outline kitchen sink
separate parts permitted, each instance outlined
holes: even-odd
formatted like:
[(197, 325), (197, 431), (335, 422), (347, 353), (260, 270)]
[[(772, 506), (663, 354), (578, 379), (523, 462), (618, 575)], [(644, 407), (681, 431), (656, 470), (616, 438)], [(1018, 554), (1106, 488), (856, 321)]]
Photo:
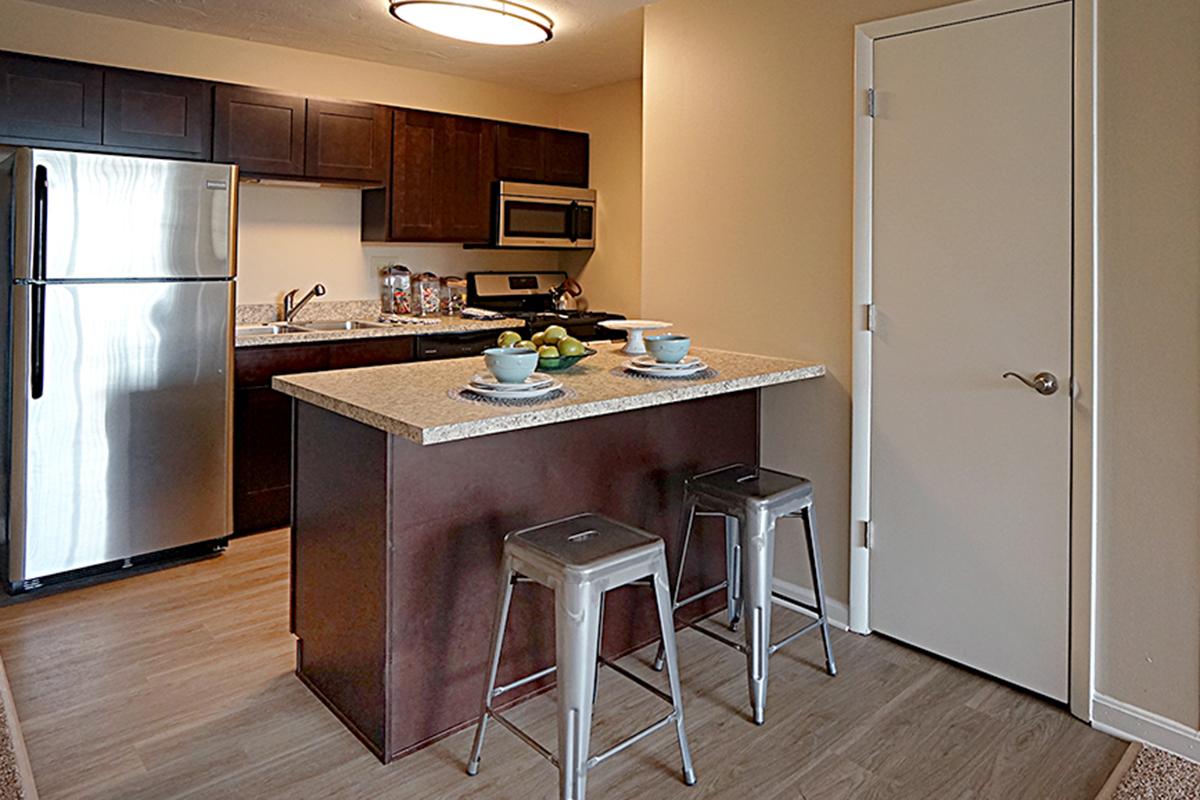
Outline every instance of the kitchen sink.
[(297, 329), (305, 331), (328, 331), (370, 329), (389, 327), (385, 324), (354, 320), (341, 320), (339, 321), (320, 321), (306, 322), (293, 326)]
[(277, 334), (298, 333), (309, 332), (309, 329), (282, 323), (272, 324), (238, 326), (235, 332), (236, 336), (276, 335)]

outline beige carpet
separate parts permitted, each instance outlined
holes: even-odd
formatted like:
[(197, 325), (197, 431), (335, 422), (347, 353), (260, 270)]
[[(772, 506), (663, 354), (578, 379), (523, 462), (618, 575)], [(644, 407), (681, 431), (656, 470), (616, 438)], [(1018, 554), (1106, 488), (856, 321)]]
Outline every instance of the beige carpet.
[(1155, 748), (1133, 744), (1114, 772), (1112, 776), (1096, 800), (1197, 800), (1200, 796), (1200, 765)]
[(0, 662), (0, 800), (37, 800), (37, 792), (11, 692), (10, 686), (2, 662)]

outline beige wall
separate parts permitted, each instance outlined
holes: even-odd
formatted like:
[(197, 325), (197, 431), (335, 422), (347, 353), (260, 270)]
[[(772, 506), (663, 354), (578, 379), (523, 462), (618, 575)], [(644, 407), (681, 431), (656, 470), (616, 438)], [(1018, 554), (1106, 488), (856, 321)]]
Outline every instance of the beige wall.
[[(808, 474), (816, 480), (829, 590), (839, 602), (847, 599), (851, 296), (853, 24), (945, 4), (937, 0), (821, 0), (666, 0), (647, 9), (645, 35), (643, 313), (676, 321), (702, 344), (823, 360), (830, 368), (827, 378), (765, 393), (762, 450), (765, 463)], [(1193, 0), (1100, 0), (1100, 287), (1099, 508), (1097, 690), (1195, 728), (1200, 714), (1200, 149), (1200, 5)], [(795, 541), (780, 545), (779, 577), (804, 583), (803, 548)]]
[(1200, 43), (1200, 4), (1194, 0), (1101, 0), (1099, 18), (1100, 331), (1098, 612), (1097, 691), (1197, 729), (1200, 725)]
[[(666, 0), (648, 7), (645, 14), (644, 187), (642, 310), (647, 317), (670, 319), (702, 345), (824, 361), (829, 371), (824, 379), (764, 391), (762, 457), (764, 464), (810, 476), (816, 484), (828, 592), (841, 604), (848, 601), (852, 179), (853, 25), (945, 3), (923, 0), (875, 0), (799, 2), (792, 0)], [(801, 538), (785, 534), (778, 543), (777, 576), (806, 586), (807, 563)]]
[[(307, 95), (351, 99), (548, 125), (558, 125), (559, 96), (466, 79), (71, 11), (15, 0), (0, 0), (0, 49), (272, 88)], [(559, 260), (551, 254), (479, 252), (446, 245), (363, 248), (359, 240), (360, 211), (359, 192), (348, 190), (321, 190), (243, 185), (239, 238), (240, 249), (238, 302), (276, 302), (283, 290), (321, 281), (329, 288), (327, 299), (362, 299), (376, 296), (374, 271), (380, 263), (401, 263), (442, 274), (460, 274), (468, 269), (557, 269)]]
[(375, 298), (378, 294), (378, 270), (382, 266), (401, 262), (415, 271), (431, 271), (440, 275), (463, 275), (467, 270), (510, 269), (558, 269), (556, 254), (521, 251), (499, 252), (464, 249), (460, 245), (422, 244), (399, 246), (363, 246), (360, 240), (360, 192), (348, 189), (317, 189), (243, 184), (240, 192), (239, 261), (238, 298), (240, 303), (277, 303), (282, 293), (297, 286), (304, 289), (319, 281), (327, 287), (326, 300)]
[(640, 79), (561, 96), (559, 122), (562, 127), (589, 131), (591, 135), (591, 184), (598, 192), (598, 240), (596, 250), (589, 256), (571, 254), (562, 257), (563, 266), (580, 280), (591, 308), (619, 312), (631, 318), (640, 315), (642, 195), (642, 83)]

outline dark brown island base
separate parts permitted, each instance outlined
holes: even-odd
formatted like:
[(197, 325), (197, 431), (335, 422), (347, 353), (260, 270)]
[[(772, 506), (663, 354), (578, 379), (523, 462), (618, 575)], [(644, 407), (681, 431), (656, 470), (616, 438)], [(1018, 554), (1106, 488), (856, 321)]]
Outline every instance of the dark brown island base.
[[(484, 367), (479, 358), (394, 365), (274, 378), (274, 387), (293, 397), (292, 631), (297, 638), (297, 674), (380, 759), (387, 762), (473, 723), (479, 712), (499, 583), (503, 535), (511, 530), (583, 511), (601, 512), (664, 537), (673, 569), (679, 541), (684, 477), (728, 463), (758, 461), (759, 393), (764, 387), (822, 376), (822, 365), (711, 350), (694, 350), (717, 374), (695, 380), (651, 380), (621, 374), (622, 355), (605, 345), (602, 352), (559, 375), (567, 396), (540, 405), (516, 407), (469, 401), (451, 395)], [(501, 683), (554, 663), (553, 595), (537, 585), (522, 585), (516, 593), (505, 644)], [(630, 587), (613, 591), (607, 599), (603, 651), (618, 657), (656, 639), (653, 595), (646, 588)], [(684, 591), (723, 580), (723, 527), (697, 530)], [(545, 681), (522, 688), (525, 696), (548, 686)], [(708, 610), (724, 601), (714, 594)]]

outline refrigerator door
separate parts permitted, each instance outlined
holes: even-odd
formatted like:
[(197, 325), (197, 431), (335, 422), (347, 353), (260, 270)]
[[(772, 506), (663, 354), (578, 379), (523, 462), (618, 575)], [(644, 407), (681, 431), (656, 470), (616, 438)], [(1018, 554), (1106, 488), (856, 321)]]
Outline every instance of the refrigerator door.
[[(232, 281), (188, 281), (31, 285), (13, 285), (11, 357), (12, 400), (9, 577), (12, 583), (200, 541), (223, 538), (230, 533), (231, 369)], [(44, 290), (41, 342), (36, 341), (38, 290)], [(32, 353), (42, 350), (40, 376)]]
[(27, 199), (18, 206), (33, 209), (31, 216), (17, 225), (19, 231), (44, 248), (43, 258), (18, 257), (13, 266), (15, 279), (51, 281), (226, 278), (234, 276), (237, 170), (234, 166), (42, 150), (22, 150), (17, 153), (16, 191)]

